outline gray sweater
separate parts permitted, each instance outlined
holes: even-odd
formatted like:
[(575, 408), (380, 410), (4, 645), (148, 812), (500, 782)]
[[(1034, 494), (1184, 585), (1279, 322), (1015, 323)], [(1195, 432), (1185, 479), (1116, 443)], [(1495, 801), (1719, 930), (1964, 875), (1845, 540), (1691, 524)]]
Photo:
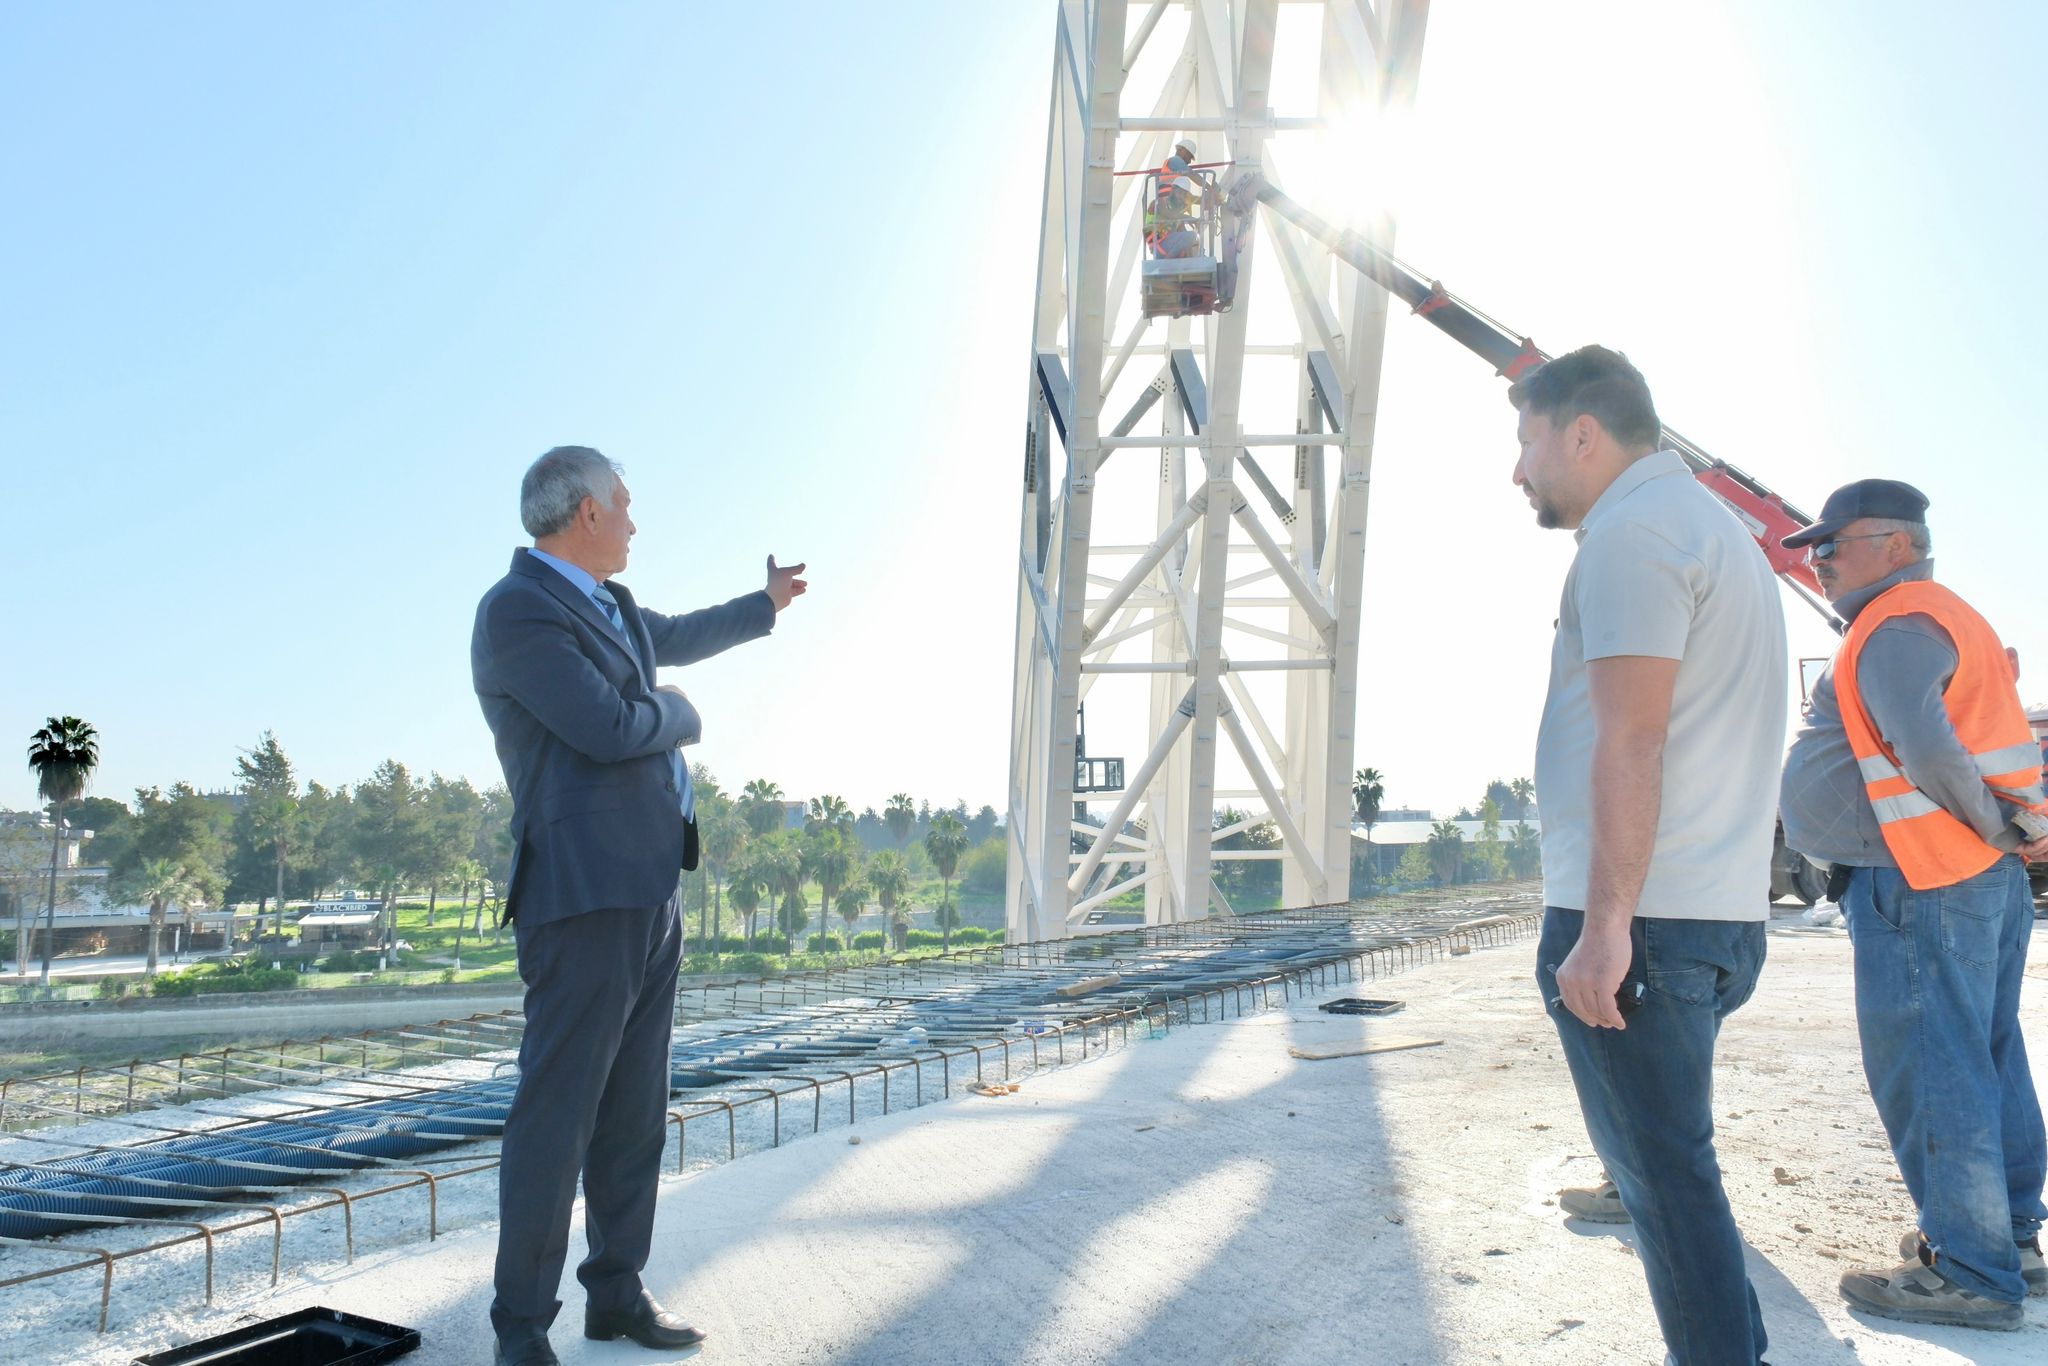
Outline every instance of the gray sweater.
[[(1891, 746), (1908, 778), (1927, 796), (2001, 850), (2015, 850), (2022, 837), (1978, 773), (1973, 759), (1954, 733), (1943, 701), (1959, 660), (1952, 638), (1933, 618), (1917, 613), (1887, 619), (1867, 639), (1857, 670), (1863, 702), (1880, 735)], [(1862, 866), (1897, 866), (1884, 842), (1841, 719), (1831, 662), (1815, 686), (1789, 752), (1781, 782), (1780, 813), (1789, 846), (1817, 861)], [(1835, 608), (1849, 622), (1886, 590), (1902, 582), (1933, 579), (1933, 561), (1924, 559), (1838, 601)]]

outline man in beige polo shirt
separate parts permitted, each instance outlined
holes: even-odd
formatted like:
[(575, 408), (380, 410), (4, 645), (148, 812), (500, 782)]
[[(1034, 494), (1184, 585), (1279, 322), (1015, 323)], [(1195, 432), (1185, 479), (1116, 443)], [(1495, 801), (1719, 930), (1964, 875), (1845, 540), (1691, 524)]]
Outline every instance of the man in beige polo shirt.
[(1521, 453), (1512, 476), (1534, 505), (1539, 526), (1574, 530), (1580, 546), (1564, 586), (1536, 760), (1547, 912), (1536, 967), (1595, 1148), (1636, 1226), (1638, 1249), (1669, 1356), (1684, 1366), (1754, 1366), (1767, 1340), (1713, 1147), (1711, 1072), (1719, 1023), (1750, 996), (1762, 964), (1778, 770), (1784, 741), (1788, 662), (1781, 600), (1770, 568), (1748, 532), (1661, 442), (1661, 428), (1644, 378), (1622, 355), (1594, 345), (1547, 362), (1511, 387)]

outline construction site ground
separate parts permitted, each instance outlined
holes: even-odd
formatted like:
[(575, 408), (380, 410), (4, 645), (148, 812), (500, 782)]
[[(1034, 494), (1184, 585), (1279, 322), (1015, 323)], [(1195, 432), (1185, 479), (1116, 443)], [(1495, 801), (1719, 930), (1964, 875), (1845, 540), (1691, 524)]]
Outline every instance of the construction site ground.
[[(1531, 937), (1224, 1023), (1174, 1029), (996, 1096), (964, 1093), (663, 1182), (649, 1288), (711, 1335), (689, 1358), (726, 1363), (1555, 1363), (1660, 1362), (1663, 1353), (1628, 1228), (1566, 1220), (1553, 1193), (1598, 1177), (1566, 1072), (1533, 982)], [(2031, 1300), (2020, 1332), (1989, 1333), (1884, 1322), (1851, 1314), (1835, 1289), (1844, 1268), (1890, 1262), (1913, 1217), (1859, 1071), (1847, 936), (1780, 916), (1759, 992), (1723, 1031), (1716, 1098), (1720, 1152), (1777, 1363), (2012, 1363), (2048, 1361), (2048, 1299)], [(488, 1363), (493, 1225), (472, 1222), (430, 1245), (407, 1243), (287, 1276), (279, 1289), (231, 1289), (212, 1308), (120, 1313), (114, 1330), (13, 1342), (28, 1360), (112, 1362), (316, 1303), (421, 1329), (420, 1363)], [(569, 1276), (553, 1341), (565, 1363), (654, 1362), (661, 1355), (582, 1339), (580, 1290)], [(2037, 935), (2022, 1009), (2032, 1055), (2048, 1062), (2048, 943)], [(1318, 1001), (1358, 993), (1401, 998), (1402, 1012), (1370, 1021), (1320, 1014)], [(1433, 1045), (1317, 1061), (1294, 1056), (1358, 1040)]]

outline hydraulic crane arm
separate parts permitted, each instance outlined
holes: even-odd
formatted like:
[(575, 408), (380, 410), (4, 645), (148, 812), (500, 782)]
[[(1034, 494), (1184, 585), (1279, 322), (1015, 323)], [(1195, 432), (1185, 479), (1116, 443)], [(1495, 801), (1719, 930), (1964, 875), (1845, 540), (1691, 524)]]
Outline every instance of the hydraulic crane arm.
[[(1235, 179), (1229, 190), (1229, 212), (1249, 215), (1255, 203), (1263, 203), (1412, 308), (1414, 312), (1495, 367), (1495, 372), (1513, 382), (1549, 358), (1529, 337), (1520, 336), (1415, 271), (1359, 233), (1335, 227), (1250, 170)], [(1745, 471), (1711, 457), (1668, 427), (1663, 428), (1663, 444), (1686, 460), (1700, 482), (1724, 502), (1753, 534), (1773, 571), (1839, 631), (1841, 623), (1820, 597), (1819, 585), (1801, 551), (1784, 549), (1781, 540), (1813, 520)]]

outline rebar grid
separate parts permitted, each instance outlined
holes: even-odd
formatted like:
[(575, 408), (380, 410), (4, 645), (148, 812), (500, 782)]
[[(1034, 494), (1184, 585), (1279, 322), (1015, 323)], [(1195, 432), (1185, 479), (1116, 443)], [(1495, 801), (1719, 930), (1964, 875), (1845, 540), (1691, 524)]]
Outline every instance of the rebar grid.
[[(1460, 951), (1522, 939), (1538, 921), (1540, 888), (1512, 883), (1476, 896), (1436, 893), (1209, 919), (1028, 944), (976, 948), (934, 958), (687, 987), (678, 993), (669, 1121), (676, 1129), (677, 1173), (688, 1169), (690, 1125), (725, 1118), (724, 1161), (738, 1158), (738, 1113), (767, 1104), (772, 1148), (781, 1145), (784, 1100), (810, 1101), (812, 1134), (822, 1130), (827, 1089), (844, 1085), (847, 1124), (858, 1122), (858, 1085), (878, 1082), (881, 1112), (927, 1102), (927, 1069), (938, 1070), (936, 1096), (946, 1097), (971, 1058), (977, 1084), (999, 1058), (1003, 1079), (1066, 1065), (1142, 1037), (1271, 1007), (1309, 991), (1390, 974)], [(0, 1139), (18, 1151), (0, 1160), (0, 1212), (13, 1196), (48, 1195), (51, 1180), (71, 1179), (179, 1140), (239, 1139), (286, 1161), (198, 1157), (222, 1174), (213, 1184), (119, 1175), (119, 1193), (65, 1192), (68, 1203), (119, 1207), (123, 1212), (38, 1211), (36, 1216), (79, 1231), (111, 1224), (165, 1232), (123, 1249), (73, 1243), (66, 1232), (29, 1239), (0, 1235), (0, 1244), (59, 1256), (66, 1263), (0, 1279), (0, 1291), (83, 1270), (100, 1271), (99, 1331), (106, 1331), (115, 1262), (201, 1242), (208, 1304), (214, 1292), (214, 1239), (225, 1233), (266, 1225), (272, 1233), (271, 1280), (280, 1278), (285, 1220), (340, 1208), (345, 1259), (355, 1257), (354, 1207), (368, 1198), (425, 1187), (428, 1239), (438, 1237), (439, 1184), (497, 1167), (481, 1141), (500, 1133), (522, 1022), (516, 1011), (406, 1028), (203, 1053), (0, 1083)], [(446, 1156), (395, 1160), (321, 1145), (386, 1132), (462, 1150)], [(314, 1131), (315, 1143), (249, 1136), (281, 1121)], [(52, 1135), (87, 1125), (133, 1132), (113, 1142)], [(57, 1149), (46, 1161), (22, 1157), (20, 1146)], [(447, 1116), (451, 1100), (467, 1103), (470, 1115)], [(345, 1189), (343, 1177), (370, 1180), (370, 1189)], [(145, 1112), (177, 1107), (176, 1124)], [(497, 1104), (497, 1122), (474, 1114)]]

